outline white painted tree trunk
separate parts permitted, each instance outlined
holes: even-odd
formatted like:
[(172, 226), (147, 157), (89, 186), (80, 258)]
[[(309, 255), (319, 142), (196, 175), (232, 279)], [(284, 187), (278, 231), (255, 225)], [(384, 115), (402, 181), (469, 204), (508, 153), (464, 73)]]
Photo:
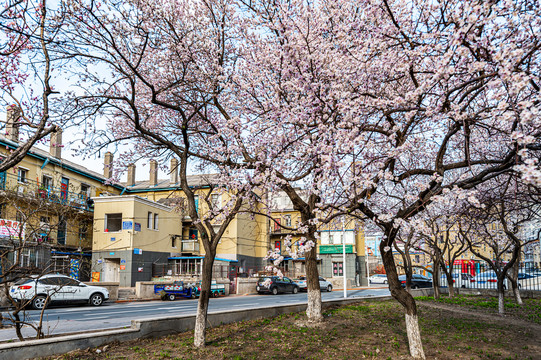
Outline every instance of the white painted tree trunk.
[(513, 283), (513, 291), (516, 303), (520, 305), (523, 305), (523, 303), (518, 286), (516, 286), (516, 282), (514, 285)]
[(504, 294), (503, 290), (499, 290), (498, 293), (498, 308), (499, 314), (503, 315), (505, 311), (504, 308)]
[(409, 344), (410, 351), (410, 355), (415, 359), (426, 359), (424, 353), (422, 343), (421, 336), (418, 324), (418, 319), (417, 315), (412, 315), (406, 314), (405, 316), (407, 333)]
[(194, 329), (194, 347), (201, 348), (205, 346), (206, 338), (206, 327), (208, 310), (208, 306), (211, 289), (212, 270), (215, 254), (215, 248), (211, 253), (207, 253), (203, 261), (203, 268), (201, 286), (196, 315), (196, 319)]
[(197, 308), (195, 325), (194, 330), (194, 346), (200, 348), (205, 346), (206, 332), (206, 324), (207, 312), (204, 308), (200, 306), (200, 301)]
[(322, 309), (321, 294), (320, 290), (314, 290), (308, 289), (308, 295), (306, 315), (307, 315), (308, 321), (313, 322), (319, 322), (323, 320), (322, 313)]

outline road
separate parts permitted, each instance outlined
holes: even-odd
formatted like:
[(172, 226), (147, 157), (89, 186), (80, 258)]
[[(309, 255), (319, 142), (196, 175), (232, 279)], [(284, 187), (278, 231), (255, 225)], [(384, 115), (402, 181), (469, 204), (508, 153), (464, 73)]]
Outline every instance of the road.
[[(197, 300), (181, 299), (174, 301), (157, 301), (118, 303), (106, 303), (100, 307), (82, 306), (73, 306), (51, 307), (45, 311), (43, 328), (44, 334), (51, 335), (126, 327), (131, 327), (131, 320), (184, 315), (196, 315)], [(255, 308), (267, 306), (306, 303), (307, 299), (307, 293), (297, 294), (234, 296), (215, 298), (211, 298), (209, 302), (209, 312)], [(387, 288), (374, 288), (372, 289), (348, 290), (348, 296), (357, 298), (388, 295), (390, 294)], [(17, 340), (14, 328), (0, 329), (0, 341)], [(322, 292), (322, 301), (343, 298), (343, 290), (328, 293)], [(27, 321), (38, 323), (40, 311), (29, 310), (25, 313)], [(28, 326), (23, 329), (23, 336), (35, 336), (35, 331)]]

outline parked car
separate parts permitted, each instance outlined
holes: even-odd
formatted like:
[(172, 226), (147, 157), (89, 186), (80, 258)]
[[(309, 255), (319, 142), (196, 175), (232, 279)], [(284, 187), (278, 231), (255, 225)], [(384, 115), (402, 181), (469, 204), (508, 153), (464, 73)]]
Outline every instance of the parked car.
[(298, 293), (299, 289), (298, 285), (290, 279), (286, 277), (281, 278), (277, 276), (268, 276), (264, 277), (260, 277), (257, 284), (256, 289), (258, 293), (271, 293), (275, 295), (279, 293), (283, 293), (290, 292), (294, 294)]
[[(424, 288), (428, 288), (432, 287), (432, 279), (428, 277), (418, 274), (413, 274), (412, 277), (412, 283), (411, 288), (413, 289)], [(406, 288), (406, 275), (402, 275), (398, 277), (401, 283), (402, 287)]]
[[(480, 273), (473, 277), (473, 285), (475, 288), (486, 289), (497, 289), (497, 276), (494, 270), (489, 270)], [(506, 289), (508, 288), (507, 279), (504, 279), (503, 287)], [(520, 283), (519, 286), (520, 288)]]
[[(466, 288), (471, 288), (473, 283), (472, 278), (473, 280), (474, 276), (468, 273), (453, 273), (452, 275), (453, 279), (453, 283), (455, 287)], [(440, 278), (440, 286), (443, 287), (448, 287), (447, 277), (446, 277), (444, 273)]]
[[(489, 270), (478, 274), (472, 279), (473, 283), (473, 287), (481, 289), (497, 289), (497, 278), (496, 274), (493, 270)], [(537, 276), (528, 273), (520, 272), (518, 274), (518, 287), (521, 288), (526, 287), (524, 288), (536, 289), (541, 286)], [(504, 289), (507, 289), (511, 287), (511, 285), (506, 277), (503, 284)]]
[(375, 274), (370, 277), (369, 278), (369, 283), (372, 284), (386, 284), (388, 283), (387, 276), (386, 274)]
[[(331, 292), (333, 287), (331, 283), (323, 278), (324, 277), (319, 277), (319, 280), (320, 290), (324, 290), (330, 292)], [(307, 286), (306, 277), (304, 276), (300, 276), (297, 281), (296, 279), (295, 281), (301, 291), (307, 291)]]
[(94, 306), (102, 305), (104, 301), (109, 300), (109, 291), (103, 287), (87, 285), (67, 276), (56, 274), (52, 274), (39, 277), (33, 277), (21, 279), (14, 283), (10, 288), (10, 294), (13, 299), (19, 302), (28, 302), (35, 310), (41, 310), (50, 303), (88, 303)]

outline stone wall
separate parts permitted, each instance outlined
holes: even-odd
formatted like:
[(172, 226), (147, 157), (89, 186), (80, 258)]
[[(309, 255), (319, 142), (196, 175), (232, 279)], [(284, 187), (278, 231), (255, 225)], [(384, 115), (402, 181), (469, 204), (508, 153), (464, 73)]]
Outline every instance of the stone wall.
[(257, 294), (256, 287), (257, 286), (258, 278), (237, 278), (237, 295), (256, 294)]

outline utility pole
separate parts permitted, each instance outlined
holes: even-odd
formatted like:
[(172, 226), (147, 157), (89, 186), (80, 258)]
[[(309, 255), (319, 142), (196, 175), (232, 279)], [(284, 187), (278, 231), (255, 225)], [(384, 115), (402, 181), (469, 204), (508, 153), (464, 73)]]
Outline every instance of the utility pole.
[(344, 298), (347, 298), (347, 289), (346, 270), (346, 254), (345, 235), (345, 219), (343, 215), (342, 218), (342, 234), (343, 254), (343, 273), (344, 293)]

